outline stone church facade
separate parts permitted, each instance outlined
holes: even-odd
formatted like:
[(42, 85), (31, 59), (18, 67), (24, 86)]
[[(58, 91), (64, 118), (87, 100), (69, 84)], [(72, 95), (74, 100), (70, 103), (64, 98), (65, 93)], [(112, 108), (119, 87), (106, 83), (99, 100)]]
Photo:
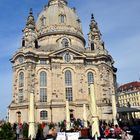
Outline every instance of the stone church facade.
[(71, 117), (80, 118), (82, 119), (83, 113), (83, 104), (87, 104), (88, 117), (89, 121), (91, 117), (89, 111), (89, 84), (94, 81), (97, 105), (99, 118), (105, 120), (112, 119), (111, 95), (115, 92), (116, 72), (116, 68), (112, 67), (114, 62), (111, 56), (105, 48), (97, 23), (92, 14), (91, 19), (88, 37), (88, 48), (85, 47), (86, 42), (83, 35), (80, 18), (77, 16), (75, 8), (69, 8), (66, 0), (49, 0), (48, 4), (39, 15), (37, 21), (34, 20), (33, 14), (31, 9), (23, 32), (22, 45), (13, 56), (11, 60), (13, 67), (13, 95), (11, 104), (9, 106), (9, 121), (12, 123), (17, 122), (28, 122), (29, 102), (29, 96), (32, 91), (34, 92), (35, 100), (35, 116), (36, 122), (58, 122), (65, 119), (65, 102), (67, 98), (69, 100)]

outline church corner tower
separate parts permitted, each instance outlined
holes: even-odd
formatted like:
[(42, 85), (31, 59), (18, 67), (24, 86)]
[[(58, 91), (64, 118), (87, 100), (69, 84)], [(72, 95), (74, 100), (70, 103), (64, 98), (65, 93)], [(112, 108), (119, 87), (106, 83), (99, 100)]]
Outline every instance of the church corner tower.
[(70, 104), (70, 117), (81, 118), (83, 111), (83, 104), (89, 105), (88, 95), (89, 93), (89, 86), (91, 82), (94, 82), (97, 101), (98, 111), (99, 118), (103, 120), (111, 120), (112, 118), (111, 96), (114, 92), (116, 79), (116, 70), (113, 66), (114, 61), (105, 48), (104, 42), (102, 40), (100, 31), (92, 13), (91, 17), (90, 28), (88, 36), (88, 47), (85, 49), (85, 41), (80, 20), (74, 8), (69, 8), (67, 0), (49, 0), (48, 3), (38, 16), (36, 22), (31, 8), (26, 23), (26, 25), (23, 31), (23, 36), (21, 46), (13, 56), (11, 60), (13, 67), (13, 94), (12, 101), (9, 107), (9, 120), (11, 123), (18, 122), (28, 122), (29, 108), (29, 96), (31, 91), (34, 91), (35, 101), (35, 116), (36, 122), (59, 122), (65, 119), (65, 100), (68, 99)]
[[(117, 69), (113, 66), (114, 62), (111, 56), (106, 49), (105, 46), (104, 42), (101, 37), (102, 36), (94, 17), (93, 14), (91, 15), (90, 30), (88, 34), (88, 48), (86, 48), (87, 56), (87, 61), (90, 61), (92, 60), (92, 65), (94, 65), (94, 67), (92, 66), (94, 73), (94, 81), (93, 81), (95, 85), (95, 92), (97, 100), (98, 110), (99, 118), (107, 120), (112, 117), (112, 93), (113, 95), (116, 91), (116, 75)], [(91, 57), (90, 60), (88, 60), (88, 57)], [(90, 66), (91, 68), (91, 65)]]
[(29, 15), (27, 19), (26, 25), (23, 31), (23, 32), (22, 47), (29, 48), (37, 48), (38, 47), (37, 38), (37, 34), (35, 22), (32, 9), (30, 9)]
[(103, 52), (105, 48), (104, 47), (104, 43), (101, 38), (101, 34), (96, 21), (95, 20), (93, 14), (91, 16), (90, 31), (88, 35), (88, 39), (89, 43), (88, 47), (90, 48), (90, 51), (96, 51), (97, 52), (98, 50), (98, 54), (102, 49)]

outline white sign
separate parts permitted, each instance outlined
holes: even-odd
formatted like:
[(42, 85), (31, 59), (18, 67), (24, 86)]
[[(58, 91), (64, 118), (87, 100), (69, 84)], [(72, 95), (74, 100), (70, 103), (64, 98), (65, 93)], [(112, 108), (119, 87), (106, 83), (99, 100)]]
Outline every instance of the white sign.
[(72, 133), (66, 133), (67, 140), (78, 140), (78, 139), (80, 136), (79, 132), (74, 132)]
[(66, 140), (66, 136), (65, 132), (59, 132), (58, 131), (56, 140)]
[(109, 138), (105, 139), (107, 138), (103, 138), (100, 140), (116, 140), (118, 139)]
[(116, 140), (118, 139), (108, 138), (108, 140)]

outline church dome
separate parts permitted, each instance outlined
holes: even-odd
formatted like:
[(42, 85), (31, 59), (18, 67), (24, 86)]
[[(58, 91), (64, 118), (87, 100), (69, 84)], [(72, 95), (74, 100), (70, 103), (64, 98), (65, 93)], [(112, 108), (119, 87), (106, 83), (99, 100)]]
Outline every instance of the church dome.
[(44, 37), (52, 35), (69, 35), (74, 36), (78, 38), (84, 43), (85, 43), (85, 41), (83, 37), (83, 31), (82, 33), (81, 23), (79, 17), (77, 16), (75, 8), (69, 8), (67, 5), (67, 1), (65, 0), (49, 0), (48, 5), (49, 6), (45, 6), (43, 10), (39, 15), (37, 20), (36, 25), (38, 33), (38, 37), (41, 39)]

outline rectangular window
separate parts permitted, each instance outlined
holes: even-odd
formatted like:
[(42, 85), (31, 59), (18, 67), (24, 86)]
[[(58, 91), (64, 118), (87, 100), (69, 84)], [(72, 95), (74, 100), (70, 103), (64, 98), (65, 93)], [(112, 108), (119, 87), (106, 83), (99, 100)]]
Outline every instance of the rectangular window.
[(46, 24), (46, 18), (44, 17), (40, 20), (42, 20), (42, 26), (45, 26)]
[(92, 65), (93, 63), (93, 61), (91, 60), (86, 60), (85, 63), (87, 65)]
[(64, 15), (60, 15), (60, 23), (64, 23), (65, 19), (65, 16)]
[(23, 89), (19, 89), (18, 101), (19, 103), (23, 102)]
[(66, 95), (66, 99), (69, 101), (72, 101), (73, 100), (72, 93), (72, 88), (71, 87), (67, 87), (65, 90)]
[(40, 64), (47, 64), (47, 63), (46, 59), (40, 59)]
[(43, 120), (47, 120), (48, 116), (48, 112), (46, 111), (41, 111), (40, 114), (40, 119)]
[(40, 88), (40, 102), (47, 102), (47, 88)]

